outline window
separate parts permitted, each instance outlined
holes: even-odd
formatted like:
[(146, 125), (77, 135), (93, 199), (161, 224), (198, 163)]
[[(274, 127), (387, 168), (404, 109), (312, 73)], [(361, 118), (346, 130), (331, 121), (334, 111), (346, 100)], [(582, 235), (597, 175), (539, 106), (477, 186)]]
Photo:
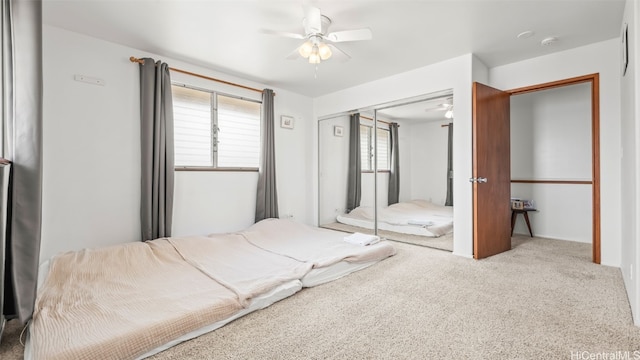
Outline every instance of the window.
[(260, 147), (260, 114), (261, 106), (260, 102), (240, 98), (209, 91), (190, 88), (180, 85), (172, 85), (175, 138), (175, 167), (196, 167), (257, 169), (259, 165)]
[[(373, 171), (373, 151), (374, 147), (373, 132), (373, 126), (360, 124), (361, 159), (362, 171)], [(389, 129), (377, 128), (376, 134), (377, 136), (377, 169), (380, 171), (389, 171), (390, 156), (390, 152), (389, 148), (390, 144), (390, 134)]]

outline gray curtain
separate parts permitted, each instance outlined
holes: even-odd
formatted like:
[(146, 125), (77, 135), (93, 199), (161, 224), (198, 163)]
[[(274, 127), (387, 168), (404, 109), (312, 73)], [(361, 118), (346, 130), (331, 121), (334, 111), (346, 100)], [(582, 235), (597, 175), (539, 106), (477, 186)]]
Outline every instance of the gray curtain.
[(275, 133), (274, 117), (274, 97), (272, 89), (264, 89), (262, 95), (262, 125), (261, 154), (257, 192), (255, 222), (268, 218), (278, 218), (278, 208), (276, 179), (275, 152), (274, 131)]
[(21, 323), (26, 323), (32, 316), (35, 301), (41, 236), (42, 210), (42, 2), (34, 0), (2, 0), (2, 105), (3, 119), (4, 157), (13, 162), (10, 184), (11, 199), (9, 205), (8, 234), (5, 285), (5, 303), (4, 313), (11, 317), (17, 315)]
[(388, 192), (388, 206), (399, 202), (400, 178), (399, 155), (399, 147), (398, 126), (397, 122), (389, 124), (390, 132), (390, 142), (391, 156)]
[(349, 147), (348, 169), (347, 202), (346, 208), (348, 213), (360, 205), (361, 197), (361, 160), (360, 137), (360, 117), (359, 113), (350, 115)]
[(447, 192), (446, 197), (445, 206), (453, 206), (453, 123), (449, 123), (448, 130), (448, 149), (447, 172)]
[(174, 137), (173, 114), (170, 72), (168, 65), (159, 61), (155, 64), (152, 58), (143, 58), (144, 62), (140, 66), (141, 146), (141, 228), (143, 241), (171, 236), (173, 208), (174, 182)]

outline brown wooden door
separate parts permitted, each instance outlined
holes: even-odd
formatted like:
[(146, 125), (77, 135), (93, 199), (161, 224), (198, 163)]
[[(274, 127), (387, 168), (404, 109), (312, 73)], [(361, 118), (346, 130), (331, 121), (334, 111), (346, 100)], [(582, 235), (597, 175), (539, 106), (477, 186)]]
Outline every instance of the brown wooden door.
[(474, 238), (474, 258), (479, 259), (491, 256), (511, 249), (510, 222), (511, 213), (510, 208), (510, 94), (479, 83), (473, 82), (473, 180), (473, 216)]

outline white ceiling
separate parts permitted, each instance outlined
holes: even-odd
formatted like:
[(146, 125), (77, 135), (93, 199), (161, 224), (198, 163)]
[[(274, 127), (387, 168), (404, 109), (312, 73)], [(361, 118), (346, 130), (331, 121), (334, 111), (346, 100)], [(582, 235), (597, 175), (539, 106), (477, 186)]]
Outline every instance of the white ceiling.
[[(368, 27), (373, 31), (373, 41), (342, 43), (340, 47), (353, 58), (347, 62), (329, 60), (320, 64), (314, 79), (315, 66), (302, 59), (286, 60), (286, 56), (300, 45), (300, 41), (261, 33), (262, 29), (302, 33), (302, 1), (248, 0), (207, 0), (143, 0), (135, 1), (113, 0), (44, 0), (43, 11), (44, 23), (216, 70), (275, 87), (314, 97), (417, 68), (472, 52), (487, 65), (491, 67), (618, 37), (624, 8), (624, 0), (470, 0), (466, 1), (456, 0), (383, 0), (309, 1), (333, 21), (330, 32)], [(544, 47), (540, 45), (541, 39), (554, 35), (560, 39), (556, 44)], [(517, 39), (516, 35), (526, 30), (533, 30), (536, 35), (527, 39)]]

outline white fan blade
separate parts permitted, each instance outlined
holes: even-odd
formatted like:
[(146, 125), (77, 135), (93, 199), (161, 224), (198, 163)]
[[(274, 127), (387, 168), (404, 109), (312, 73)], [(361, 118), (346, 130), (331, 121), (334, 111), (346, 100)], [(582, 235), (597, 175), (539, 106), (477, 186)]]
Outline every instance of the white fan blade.
[(304, 5), (305, 20), (304, 18), (305, 32), (306, 34), (319, 33), (322, 31), (321, 13), (319, 8), (310, 6), (308, 5)]
[(271, 35), (279, 36), (297, 39), (303, 39), (306, 37), (303, 35), (294, 33), (277, 31), (265, 29), (261, 29), (260, 32), (264, 34)]
[(449, 109), (445, 107), (442, 107), (438, 106), (440, 107), (430, 108), (425, 109), (425, 112), (436, 111), (445, 111)]
[(364, 29), (350, 30), (342, 31), (330, 33), (326, 35), (326, 39), (333, 42), (346, 42), (350, 41), (371, 40), (372, 38), (372, 31), (368, 28), (362, 28)]
[(332, 53), (332, 57), (341, 62), (345, 62), (351, 59), (351, 56), (339, 48), (335, 45), (331, 44), (326, 44), (333, 50)]
[(302, 57), (300, 55), (299, 53), (299, 50), (300, 46), (298, 47), (285, 57), (288, 60), (295, 60)]

